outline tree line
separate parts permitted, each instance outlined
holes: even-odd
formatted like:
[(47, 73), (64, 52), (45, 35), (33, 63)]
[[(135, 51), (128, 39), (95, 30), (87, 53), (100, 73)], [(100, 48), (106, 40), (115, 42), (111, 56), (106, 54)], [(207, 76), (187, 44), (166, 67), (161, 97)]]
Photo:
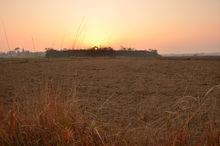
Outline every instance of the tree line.
[(136, 50), (133, 48), (124, 48), (124, 47), (119, 50), (114, 50), (113, 48), (109, 47), (95, 47), (97, 46), (87, 49), (70, 49), (56, 50), (52, 48), (46, 48), (46, 57), (50, 58), (51, 57), (89, 57), (107, 56), (112, 57), (122, 56), (123, 57), (155, 57), (160, 56), (158, 53), (158, 51), (154, 49), (144, 50)]

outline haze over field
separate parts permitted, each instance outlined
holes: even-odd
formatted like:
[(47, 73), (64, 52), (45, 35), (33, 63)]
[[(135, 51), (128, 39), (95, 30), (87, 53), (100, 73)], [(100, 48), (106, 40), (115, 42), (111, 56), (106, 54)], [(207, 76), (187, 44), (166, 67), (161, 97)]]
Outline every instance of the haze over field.
[[(118, 49), (122, 45), (126, 47), (133, 47), (139, 49), (144, 49), (153, 48), (158, 49), (160, 53), (183, 53), (206, 52), (220, 52), (220, 1), (218, 0), (155, 0), (66, 0), (0, 0), (0, 17), (1, 21), (0, 28), (0, 51), (7, 51), (16, 47), (26, 48), (35, 51), (42, 51), (45, 47), (62, 48), (82, 48), (96, 45), (111, 46)], [(8, 38), (9, 45), (8, 47), (6, 38)]]

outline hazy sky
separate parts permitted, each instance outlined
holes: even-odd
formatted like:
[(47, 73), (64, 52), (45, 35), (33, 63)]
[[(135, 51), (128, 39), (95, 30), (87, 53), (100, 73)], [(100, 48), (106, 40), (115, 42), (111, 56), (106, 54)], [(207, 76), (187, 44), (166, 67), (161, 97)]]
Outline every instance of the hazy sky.
[[(130, 47), (134, 47), (138, 49), (144, 49), (153, 48), (158, 49), (160, 53), (176, 53), (209, 52), (220, 52), (220, 0), (0, 0), (0, 51), (6, 51), (17, 47), (23, 47), (34, 51), (43, 50), (47, 47), (62, 48), (75, 48), (92, 46), (96, 45), (111, 46), (117, 48), (121, 46)], [(6, 35), (10, 46), (7, 46)]]

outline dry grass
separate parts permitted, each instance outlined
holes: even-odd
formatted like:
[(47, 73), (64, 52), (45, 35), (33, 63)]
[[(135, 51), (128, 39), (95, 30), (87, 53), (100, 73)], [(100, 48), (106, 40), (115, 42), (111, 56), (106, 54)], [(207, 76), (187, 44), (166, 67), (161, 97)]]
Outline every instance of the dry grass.
[[(117, 143), (118, 139), (100, 127), (102, 125), (88, 119), (80, 114), (77, 109), (75, 105), (75, 101), (71, 99), (64, 101), (60, 98), (53, 96), (48, 97), (40, 97), (33, 99), (26, 99), (22, 101), (14, 101), (11, 106), (5, 117), (1, 120), (0, 145), (110, 145)], [(5, 108), (3, 104), (1, 109)], [(6, 112), (4, 109), (2, 112)]]
[(220, 142), (220, 115), (219, 107), (220, 103), (219, 96), (220, 94), (219, 61), (186, 61), (131, 59), (121, 58), (117, 59), (103, 58), (95, 59), (48, 60), (28, 60), (24, 63), (20, 60), (8, 61), (0, 62), (1, 75), (0, 76), (0, 114), (0, 145), (153, 145), (157, 146), (159, 145), (170, 146), (197, 145), (218, 146)]

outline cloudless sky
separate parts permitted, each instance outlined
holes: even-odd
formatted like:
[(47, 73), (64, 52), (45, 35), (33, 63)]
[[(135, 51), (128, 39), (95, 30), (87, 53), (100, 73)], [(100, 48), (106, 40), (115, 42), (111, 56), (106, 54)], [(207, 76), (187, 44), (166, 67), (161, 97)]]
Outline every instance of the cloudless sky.
[[(220, 52), (220, 0), (0, 0), (0, 51), (7, 51), (16, 47), (20, 47), (34, 51), (42, 51), (45, 47), (62, 48), (84, 48), (96, 45), (109, 46), (116, 48), (120, 48), (120, 46), (131, 47), (139, 49), (144, 49), (153, 48), (158, 49), (160, 53), (183, 53), (206, 52)], [(7, 46), (6, 35), (9, 43), (9, 47)]]

